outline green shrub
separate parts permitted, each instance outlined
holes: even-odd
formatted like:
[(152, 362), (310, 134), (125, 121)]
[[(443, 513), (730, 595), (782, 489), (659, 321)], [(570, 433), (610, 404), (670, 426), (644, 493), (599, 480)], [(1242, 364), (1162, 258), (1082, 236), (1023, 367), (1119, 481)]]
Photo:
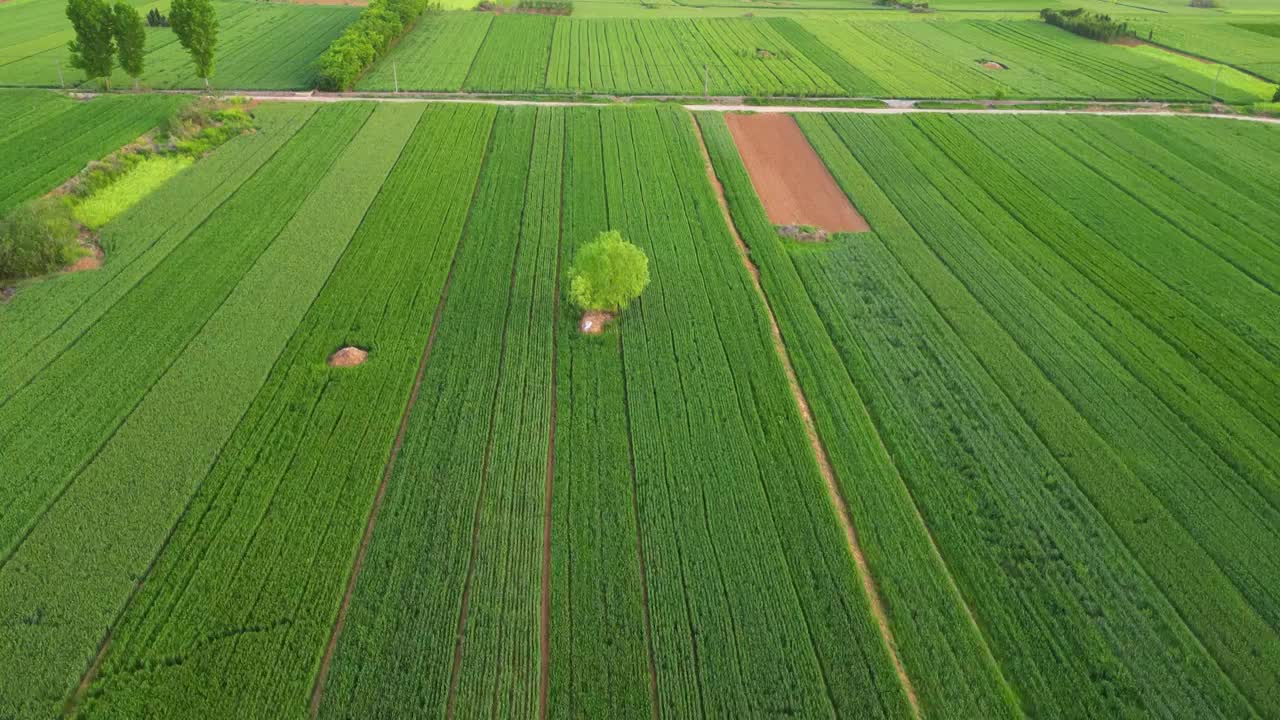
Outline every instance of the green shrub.
[(335, 91), (349, 90), (374, 61), (381, 57), (421, 14), (432, 7), (428, 0), (372, 0), (356, 21), (343, 32), (319, 58), (319, 84), (321, 89)]
[(49, 273), (72, 262), (83, 253), (76, 241), (77, 231), (67, 204), (59, 199), (40, 199), (15, 208), (0, 221), (0, 278), (13, 279)]
[(1039, 15), (1046, 22), (1078, 35), (1099, 41), (1108, 42), (1124, 37), (1131, 37), (1135, 34), (1125, 22), (1117, 23), (1109, 15), (1088, 12), (1081, 8), (1071, 10), (1059, 11), (1051, 9), (1043, 9)]
[(581, 310), (618, 312), (642, 293), (649, 281), (648, 259), (642, 250), (624, 239), (618, 231), (606, 231), (578, 249), (570, 274), (570, 298)]

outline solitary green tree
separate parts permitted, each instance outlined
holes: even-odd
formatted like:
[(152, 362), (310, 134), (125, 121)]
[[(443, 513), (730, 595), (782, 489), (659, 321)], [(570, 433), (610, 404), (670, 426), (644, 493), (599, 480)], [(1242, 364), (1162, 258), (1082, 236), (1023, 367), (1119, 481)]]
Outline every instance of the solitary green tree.
[(123, 0), (117, 0), (114, 9), (114, 33), (120, 67), (134, 80), (134, 90), (138, 89), (139, 79), (143, 71), (143, 61), (146, 33), (143, 18), (135, 8)]
[(109, 89), (115, 51), (114, 34), (114, 14), (105, 0), (68, 0), (66, 14), (75, 32), (75, 39), (68, 44), (71, 55), (71, 65), (84, 71), (87, 79), (99, 79)]
[(190, 52), (198, 76), (204, 81), (205, 88), (209, 89), (209, 80), (214, 68), (214, 53), (217, 41), (218, 20), (210, 0), (173, 0), (170, 11), (169, 22), (183, 47)]
[(648, 259), (642, 250), (624, 239), (618, 231), (611, 230), (601, 233), (578, 250), (569, 274), (571, 299), (582, 311), (618, 312), (641, 294), (649, 282)]

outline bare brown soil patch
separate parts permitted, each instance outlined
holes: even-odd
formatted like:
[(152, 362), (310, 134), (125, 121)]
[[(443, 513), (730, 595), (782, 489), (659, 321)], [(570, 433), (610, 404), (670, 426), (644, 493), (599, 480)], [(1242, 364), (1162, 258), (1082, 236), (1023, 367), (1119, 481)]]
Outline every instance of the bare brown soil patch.
[(367, 360), (368, 354), (367, 350), (352, 346), (346, 346), (333, 353), (328, 359), (328, 365), (331, 367), (351, 367), (361, 365)]
[(72, 273), (98, 269), (102, 266), (104, 258), (104, 252), (95, 244), (89, 244), (87, 248), (89, 252), (64, 269), (63, 272)]
[(584, 314), (579, 324), (579, 328), (582, 333), (590, 335), (599, 335), (604, 331), (606, 324), (614, 317), (611, 313), (600, 311), (592, 311)]
[(1007, 70), (1008, 68), (1004, 64), (994, 61), (985, 61), (979, 64), (983, 67), (987, 69), (998, 70)]
[(802, 225), (818, 227), (830, 232), (864, 232), (871, 228), (850, 202), (791, 116), (779, 113), (759, 113), (755, 114), (727, 114), (726, 120), (755, 189), (771, 222), (776, 225)]
[(751, 260), (748, 248), (736, 229), (723, 191), (723, 187), (715, 173), (700, 127), (695, 118), (693, 121), (709, 180), (716, 191), (723, 217), (733, 237), (741, 259), (752, 279), (754, 288), (768, 316), (775, 351), (781, 361), (813, 452), (850, 552), (858, 572), (873, 615), (915, 717), (922, 717), (919, 701), (912, 682), (901, 661), (884, 606), (864, 554), (860, 546), (847, 504), (839, 490), (829, 458), (815, 425), (810, 408), (791, 361), (774, 312), (760, 282), (759, 271)]

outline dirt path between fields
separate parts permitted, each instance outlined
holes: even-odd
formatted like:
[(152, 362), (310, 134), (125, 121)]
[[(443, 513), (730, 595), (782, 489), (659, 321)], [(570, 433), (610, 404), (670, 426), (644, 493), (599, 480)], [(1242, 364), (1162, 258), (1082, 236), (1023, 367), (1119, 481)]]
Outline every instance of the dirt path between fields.
[(847, 545), (855, 563), (872, 612), (916, 719), (922, 716), (918, 698), (899, 656), (896, 643), (881, 598), (858, 540), (849, 509), (838, 488), (826, 450), (817, 432), (810, 408), (790, 359), (775, 315), (760, 282), (758, 269), (750, 259), (749, 250), (740, 236), (732, 219), (722, 185), (715, 173), (701, 130), (696, 119), (691, 115), (689, 120), (693, 123), (709, 180), (715, 191), (721, 211), (741, 258), (751, 277), (755, 290), (767, 313), (775, 350), (783, 365), (790, 388), (801, 416), (813, 452), (846, 540)]
[(777, 225), (815, 226), (829, 232), (864, 232), (870, 229), (866, 221), (854, 207), (791, 116), (784, 114), (746, 114), (732, 113), (725, 116), (726, 123), (734, 140), (752, 183), (771, 223)]

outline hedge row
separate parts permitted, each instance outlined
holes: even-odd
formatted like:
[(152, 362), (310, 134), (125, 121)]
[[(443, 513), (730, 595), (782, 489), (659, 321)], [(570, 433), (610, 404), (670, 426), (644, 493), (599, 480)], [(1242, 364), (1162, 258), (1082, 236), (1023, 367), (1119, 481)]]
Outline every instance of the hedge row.
[(430, 0), (372, 0), (356, 21), (338, 37), (319, 59), (319, 83), (322, 90), (348, 91), (364, 71), (368, 69), (376, 59), (380, 58), (420, 15), (432, 7)]

